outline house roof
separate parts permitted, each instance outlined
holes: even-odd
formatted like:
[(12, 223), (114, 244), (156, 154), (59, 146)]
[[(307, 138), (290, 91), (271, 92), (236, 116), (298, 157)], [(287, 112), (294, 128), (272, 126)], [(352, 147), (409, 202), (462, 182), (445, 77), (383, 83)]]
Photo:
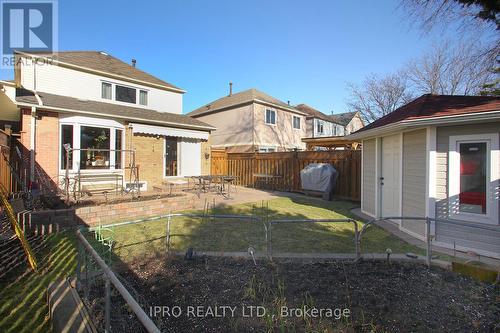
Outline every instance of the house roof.
[(305, 115), (305, 113), (267, 94), (256, 89), (249, 89), (231, 95), (220, 98), (188, 113), (189, 116), (198, 117), (207, 114), (232, 108), (243, 104), (257, 102), (262, 102), (294, 112)]
[(335, 122), (329, 116), (310, 106), (306, 104), (299, 104), (294, 107), (302, 111), (307, 114), (307, 118), (316, 118), (330, 122)]
[(363, 132), (394, 123), (405, 121), (434, 118), (445, 116), (474, 114), (491, 111), (500, 111), (500, 97), (484, 96), (470, 96), (448, 95), (443, 95), (425, 94), (379, 119), (358, 130), (355, 134)]
[(354, 112), (349, 112), (331, 115), (329, 117), (331, 122), (332, 121), (342, 125), (343, 126), (347, 126), (352, 119), (356, 116), (357, 112), (356, 111)]
[(124, 77), (177, 90), (184, 92), (182, 89), (175, 86), (135, 67), (102, 51), (63, 51), (54, 53), (32, 52), (27, 53), (21, 52), (15, 52), (21, 55), (32, 55), (36, 56), (49, 57), (55, 61), (76, 66), (82, 67), (96, 71)]
[(87, 100), (41, 92), (37, 93), (42, 102), (41, 106), (33, 92), (23, 89), (16, 89), (16, 102), (19, 104), (27, 104), (39, 107), (41, 109), (53, 109), (57, 111), (80, 112), (99, 116), (103, 116), (147, 123), (159, 124), (177, 127), (203, 130), (208, 131), (216, 128), (186, 115), (163, 112), (137, 107), (125, 106), (116, 104)]

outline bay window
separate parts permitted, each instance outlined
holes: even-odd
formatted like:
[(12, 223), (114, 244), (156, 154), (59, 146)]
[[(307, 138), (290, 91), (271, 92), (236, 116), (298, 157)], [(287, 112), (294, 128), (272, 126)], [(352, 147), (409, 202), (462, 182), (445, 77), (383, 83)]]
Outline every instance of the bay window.
[[(123, 128), (117, 128), (113, 126), (123, 126), (118, 123), (113, 121), (104, 121), (104, 126), (82, 124), (79, 123), (81, 117), (70, 117), (60, 125), (60, 170), (66, 170), (66, 153), (64, 147), (65, 144), (69, 144), (74, 151), (70, 153), (69, 158), (68, 169), (73, 171), (82, 170), (121, 170), (123, 167), (123, 161), (124, 155), (122, 151), (124, 140), (124, 132)], [(95, 123), (95, 121), (89, 121), (90, 124)]]

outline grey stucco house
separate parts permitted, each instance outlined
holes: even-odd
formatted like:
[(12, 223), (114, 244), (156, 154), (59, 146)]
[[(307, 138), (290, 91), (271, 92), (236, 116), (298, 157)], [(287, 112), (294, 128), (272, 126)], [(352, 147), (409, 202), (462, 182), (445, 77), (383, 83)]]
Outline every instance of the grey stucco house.
[[(431, 230), (433, 244), (463, 251), (473, 251), (482, 255), (500, 258), (500, 228), (499, 205), (500, 153), (499, 149), (500, 133), (500, 98), (480, 96), (449, 96), (428, 94), (420, 97), (352, 134), (349, 138), (362, 141), (362, 212), (373, 217), (405, 216), (441, 218), (457, 223), (433, 223)], [(394, 220), (401, 230), (420, 239), (426, 239), (425, 224), (414, 220), (400, 221)]]

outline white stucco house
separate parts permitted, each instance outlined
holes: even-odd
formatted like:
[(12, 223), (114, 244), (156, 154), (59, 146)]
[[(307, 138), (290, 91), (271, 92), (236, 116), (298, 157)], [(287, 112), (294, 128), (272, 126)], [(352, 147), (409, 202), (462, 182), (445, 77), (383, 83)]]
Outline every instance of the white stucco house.
[[(433, 244), (464, 251), (473, 251), (482, 255), (500, 258), (500, 228), (499, 205), (500, 153), (499, 149), (500, 131), (500, 98), (477, 96), (448, 96), (427, 94), (420, 97), (350, 135), (353, 140), (362, 140), (362, 211), (372, 217), (428, 217), (448, 220), (452, 223), (433, 223), (431, 230)], [(421, 222), (410, 220), (394, 220), (401, 230), (420, 239), (426, 239), (425, 225)]]

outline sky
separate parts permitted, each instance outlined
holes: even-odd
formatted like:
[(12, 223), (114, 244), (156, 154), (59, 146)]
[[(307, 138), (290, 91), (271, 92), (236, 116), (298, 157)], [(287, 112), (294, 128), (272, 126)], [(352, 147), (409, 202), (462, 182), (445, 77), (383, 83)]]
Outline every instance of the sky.
[[(303, 0), (231, 1), (203, 0), (128, 1), (59, 0), (59, 50), (102, 50), (126, 62), (137, 58), (137, 67), (187, 91), (183, 100), (183, 112), (187, 113), (203, 105), (228, 94), (228, 83), (232, 80), (234, 93), (253, 87), (291, 104), (306, 103), (326, 113), (344, 113), (349, 95), (346, 86), (348, 82), (360, 83), (369, 73), (385, 74), (394, 71), (411, 59), (423, 54), (438, 38), (437, 34), (423, 35), (421, 31), (407, 22), (405, 15), (398, 7), (400, 1), (386, 0), (377, 1)], [(14, 71), (1, 71), (2, 79), (11, 79)]]

